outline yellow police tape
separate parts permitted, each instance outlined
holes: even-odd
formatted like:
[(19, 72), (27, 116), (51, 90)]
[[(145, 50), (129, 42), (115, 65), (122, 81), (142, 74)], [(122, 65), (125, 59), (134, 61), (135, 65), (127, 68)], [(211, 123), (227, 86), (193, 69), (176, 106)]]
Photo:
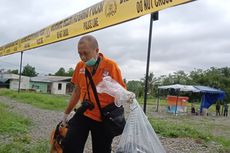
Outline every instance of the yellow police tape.
[(56, 23), (49, 26), (39, 31), (0, 47), (0, 56), (3, 56), (23, 51), (38, 47), (60, 41), (77, 36), (94, 31), (108, 27), (117, 24), (154, 12), (170, 7), (177, 5), (182, 4), (193, 1), (195, 0), (104, 0), (69, 17)]

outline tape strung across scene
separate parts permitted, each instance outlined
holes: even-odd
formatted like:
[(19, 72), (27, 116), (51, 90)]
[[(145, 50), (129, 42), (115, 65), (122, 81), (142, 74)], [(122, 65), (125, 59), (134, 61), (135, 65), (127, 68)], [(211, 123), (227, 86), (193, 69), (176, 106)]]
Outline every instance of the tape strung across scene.
[(49, 44), (67, 39), (84, 34), (101, 29), (114, 25), (137, 18), (141, 16), (174, 6), (190, 2), (195, 0), (104, 0), (69, 17), (29, 35), (15, 41), (7, 44), (0, 47), (0, 56), (3, 56), (35, 48)]

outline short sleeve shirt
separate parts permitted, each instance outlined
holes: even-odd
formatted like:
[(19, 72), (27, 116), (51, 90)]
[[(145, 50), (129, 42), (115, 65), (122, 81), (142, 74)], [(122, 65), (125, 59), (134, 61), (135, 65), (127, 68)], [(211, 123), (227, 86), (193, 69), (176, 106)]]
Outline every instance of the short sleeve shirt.
[[(83, 114), (86, 116), (92, 119), (97, 121), (101, 121), (101, 117), (100, 112), (95, 99), (91, 86), (89, 85), (88, 89), (89, 91), (90, 96), (89, 95), (88, 97), (87, 84), (85, 74), (85, 70), (86, 66), (84, 62), (80, 61), (77, 65), (71, 80), (74, 84), (78, 85), (80, 92), (80, 101), (82, 102), (84, 98), (87, 99), (90, 97), (90, 101), (94, 104), (94, 109), (92, 110), (88, 110)], [(107, 58), (100, 53), (98, 54), (101, 58), (100, 62), (96, 71), (92, 78), (95, 84), (95, 86), (102, 81), (103, 77), (108, 76), (109, 76), (116, 81), (125, 88), (126, 88), (126, 86), (122, 79), (121, 73), (119, 67), (118, 69), (118, 65), (112, 60)], [(103, 93), (100, 94), (98, 93), (99, 100), (102, 108), (109, 104), (113, 103), (115, 99), (111, 96), (107, 94)]]

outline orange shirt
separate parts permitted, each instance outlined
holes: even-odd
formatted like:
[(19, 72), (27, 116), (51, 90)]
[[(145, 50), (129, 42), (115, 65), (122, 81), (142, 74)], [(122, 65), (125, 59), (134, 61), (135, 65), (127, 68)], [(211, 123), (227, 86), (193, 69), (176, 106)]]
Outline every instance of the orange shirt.
[[(92, 77), (93, 80), (95, 84), (95, 86), (102, 81), (103, 77), (107, 76), (111, 76), (111, 78), (115, 80), (124, 87), (126, 88), (126, 86), (122, 79), (121, 73), (120, 70), (115, 62), (103, 56), (103, 54), (99, 53), (99, 55), (101, 59), (95, 74)], [(82, 61), (80, 61), (77, 65), (71, 81), (79, 86), (80, 90), (80, 101), (84, 101), (83, 100), (85, 93), (86, 95), (85, 99), (89, 99), (88, 96), (85, 74), (85, 70), (86, 64)], [(101, 121), (101, 117), (99, 109), (95, 99), (91, 85), (90, 84), (88, 90), (89, 88), (90, 99), (93, 104), (94, 104), (94, 108), (93, 110), (89, 110), (89, 108), (84, 114), (84, 115), (92, 119), (97, 121)], [(113, 97), (109, 95), (104, 93), (100, 94), (98, 92), (98, 95), (100, 102), (102, 108), (114, 102), (114, 98)], [(89, 79), (87, 79), (88, 81), (89, 83)]]

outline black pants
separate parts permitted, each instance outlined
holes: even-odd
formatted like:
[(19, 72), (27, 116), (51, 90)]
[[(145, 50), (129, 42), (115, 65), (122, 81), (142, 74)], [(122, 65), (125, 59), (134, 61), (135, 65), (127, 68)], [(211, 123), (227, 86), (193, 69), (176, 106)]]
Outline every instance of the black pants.
[(77, 114), (69, 121), (69, 128), (65, 139), (63, 143), (64, 146), (63, 153), (83, 153), (85, 144), (90, 130), (91, 132), (93, 153), (110, 153), (111, 151), (111, 147), (112, 139), (114, 138), (111, 138), (105, 135), (103, 126), (101, 122), (98, 122), (87, 117), (86, 116)]
[(228, 111), (224, 110), (224, 116), (228, 116)]
[(218, 116), (219, 115), (220, 117), (220, 110), (216, 110), (216, 116)]

